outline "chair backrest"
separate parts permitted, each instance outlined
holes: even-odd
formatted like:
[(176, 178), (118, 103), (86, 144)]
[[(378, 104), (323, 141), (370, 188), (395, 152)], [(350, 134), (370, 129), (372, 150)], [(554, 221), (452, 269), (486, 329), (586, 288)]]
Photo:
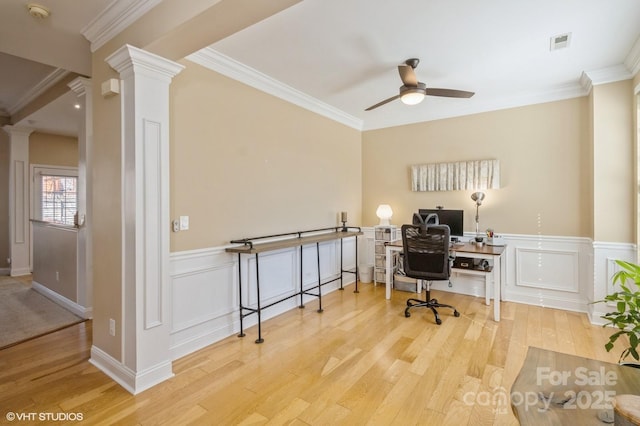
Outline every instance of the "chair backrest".
[(407, 276), (412, 278), (428, 280), (448, 280), (450, 276), (449, 246), (450, 242), (450, 228), (446, 225), (435, 225), (425, 226), (404, 224), (401, 229), (403, 243), (404, 271)]
[(413, 225), (435, 225), (439, 224), (439, 218), (437, 214), (433, 213), (429, 214), (424, 219), (419, 213), (415, 213), (414, 212), (412, 221)]

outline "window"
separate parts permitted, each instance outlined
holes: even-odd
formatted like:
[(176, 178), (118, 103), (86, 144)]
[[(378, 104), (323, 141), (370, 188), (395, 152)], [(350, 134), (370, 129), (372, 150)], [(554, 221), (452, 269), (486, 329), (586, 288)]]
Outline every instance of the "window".
[(40, 175), (41, 195), (41, 211), (42, 215), (41, 220), (58, 224), (74, 225), (74, 216), (77, 210), (77, 177), (73, 177), (46, 175)]
[(77, 169), (73, 168), (35, 167), (33, 171), (33, 177), (34, 219), (57, 224), (74, 226), (75, 222), (74, 220), (77, 210), (77, 186), (78, 182), (77, 173)]

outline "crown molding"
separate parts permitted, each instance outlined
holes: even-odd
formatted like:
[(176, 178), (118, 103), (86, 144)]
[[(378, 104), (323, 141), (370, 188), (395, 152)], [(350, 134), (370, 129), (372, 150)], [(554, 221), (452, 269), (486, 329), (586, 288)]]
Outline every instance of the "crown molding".
[(601, 85), (630, 79), (634, 77), (625, 64), (619, 64), (614, 66), (583, 72), (580, 80), (584, 87), (589, 87), (589, 91), (592, 86)]
[(586, 90), (587, 94), (591, 92), (593, 86), (591, 78), (587, 75), (587, 73), (583, 71), (580, 77), (580, 85)]
[(91, 51), (94, 52), (105, 44), (134, 22), (161, 2), (163, 0), (117, 0), (112, 3), (85, 27), (81, 31), (82, 35), (91, 43)]
[(13, 105), (8, 108), (9, 115), (12, 115), (19, 111), (24, 107), (37, 98), (43, 93), (67, 76), (70, 72), (59, 67), (48, 75), (36, 85), (29, 90)]
[(319, 100), (312, 97), (296, 89), (282, 83), (219, 52), (209, 47), (207, 47), (186, 57), (186, 59), (197, 64), (269, 94), (333, 120), (360, 131), (363, 126), (363, 121)]
[[(542, 92), (538, 91), (502, 98), (492, 99), (473, 106), (456, 109), (455, 113), (434, 110), (427, 115), (422, 115), (418, 118), (409, 116), (400, 118), (389, 115), (375, 120), (361, 120), (305, 94), (235, 60), (211, 48), (207, 47), (187, 57), (190, 61), (265, 92), (358, 130), (371, 130), (450, 118), (499, 110), (570, 99), (588, 95), (594, 85), (605, 84), (629, 79), (633, 77), (627, 65), (621, 64), (615, 66), (584, 72), (577, 82), (552, 88)], [(637, 48), (640, 53), (640, 42)], [(633, 56), (633, 50), (629, 57)]]
[(78, 77), (68, 84), (68, 86), (71, 90), (79, 96), (83, 96), (84, 95), (91, 90), (92, 85), (92, 81), (90, 78), (82, 77)]
[(410, 117), (400, 118), (389, 116), (366, 122), (362, 130), (372, 130), (438, 120), (458, 117), (532, 105), (565, 100), (586, 96), (588, 93), (582, 85), (577, 83), (559, 86), (543, 92), (535, 92), (521, 93), (514, 96), (490, 99), (478, 104), (472, 106), (455, 108), (455, 113), (451, 113), (450, 111), (444, 112), (435, 109), (431, 111), (426, 115), (421, 115), (420, 118)]
[(624, 62), (626, 66), (630, 71), (632, 75), (637, 75), (640, 71), (640, 36), (634, 44), (627, 56)]

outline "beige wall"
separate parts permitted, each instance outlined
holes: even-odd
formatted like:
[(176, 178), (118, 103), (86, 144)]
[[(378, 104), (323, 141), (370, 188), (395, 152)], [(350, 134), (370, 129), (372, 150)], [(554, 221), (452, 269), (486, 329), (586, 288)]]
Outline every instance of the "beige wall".
[[(34, 164), (39, 164), (78, 167), (78, 149), (77, 138), (34, 132), (29, 137), (29, 163)], [(10, 144), (9, 136), (5, 131), (0, 131), (0, 200), (4, 200), (0, 205), (0, 268), (10, 267), (6, 260), (10, 255), (8, 211), (9, 190), (9, 166)]]
[(608, 84), (594, 86), (592, 95), (594, 104), (593, 115), (594, 177), (594, 241), (635, 242), (636, 228), (635, 212), (636, 192), (633, 183), (637, 180), (634, 174), (635, 167), (633, 127), (633, 88), (631, 80)]
[(78, 167), (78, 138), (35, 132), (29, 136), (29, 160), (30, 164), (52, 165), (70, 167)]
[(121, 231), (122, 227), (121, 214), (121, 141), (120, 96), (104, 98), (100, 92), (101, 82), (111, 78), (118, 78), (118, 74), (103, 60), (116, 49), (106, 46), (95, 53), (92, 59), (93, 120), (92, 171), (93, 196), (92, 201), (93, 306), (93, 344), (117, 359), (121, 359), (122, 346), (120, 331), (116, 338), (109, 335), (109, 318), (116, 319), (119, 325), (122, 321), (122, 268)]
[(187, 61), (182, 61), (187, 68), (174, 78), (171, 88), (171, 218), (187, 214), (190, 218), (190, 230), (171, 234), (171, 252), (224, 245), (232, 239), (335, 226), (340, 211), (348, 211), (351, 224), (360, 224), (361, 192), (361, 169), (360, 132), (259, 91)]
[(433, 208), (438, 205), (448, 208), (465, 210), (465, 231), (474, 231), (475, 204), (470, 198), (472, 191), (427, 192), (411, 192), (410, 187), (410, 165), (415, 164), (497, 158), (501, 163), (501, 189), (484, 191), (488, 194), (480, 210), (480, 229), (493, 228), (499, 233), (581, 236), (590, 236), (590, 226), (587, 212), (590, 207), (589, 183), (590, 177), (588, 126), (589, 122), (588, 99), (584, 97), (568, 100), (385, 129), (363, 132), (363, 225), (373, 225), (377, 223), (375, 212), (378, 203), (389, 203), (395, 212), (391, 223), (398, 224), (410, 222), (413, 212), (420, 208)]
[(10, 268), (6, 260), (10, 255), (9, 222), (9, 209), (8, 205), (9, 195), (9, 157), (10, 145), (9, 135), (4, 131), (0, 130), (0, 218), (0, 268)]

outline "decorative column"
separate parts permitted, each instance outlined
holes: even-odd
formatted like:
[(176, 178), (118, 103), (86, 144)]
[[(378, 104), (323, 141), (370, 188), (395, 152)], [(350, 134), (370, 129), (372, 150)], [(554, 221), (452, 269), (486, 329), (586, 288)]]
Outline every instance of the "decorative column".
[(34, 129), (16, 127), (8, 125), (3, 127), (10, 137), (9, 180), (9, 221), (10, 253), (11, 262), (10, 267), (10, 276), (16, 276), (27, 275), (31, 273), (31, 246), (29, 214), (29, 136)]
[(121, 75), (122, 143), (122, 222), (123, 226), (122, 243), (122, 297), (123, 303), (122, 362), (129, 373), (128, 384), (132, 393), (137, 393), (173, 376), (171, 365), (170, 346), (170, 300), (168, 271), (170, 226), (169, 209), (169, 86), (173, 77), (185, 67), (174, 62), (126, 44), (107, 58), (106, 62)]
[(77, 94), (79, 103), (84, 114), (78, 129), (78, 157), (77, 219), (78, 232), (77, 243), (77, 272), (78, 294), (78, 304), (85, 308), (85, 318), (92, 318), (93, 295), (92, 264), (92, 219), (91, 208), (92, 204), (91, 159), (91, 149), (93, 137), (92, 112), (92, 87), (90, 78), (78, 77), (67, 85)]

